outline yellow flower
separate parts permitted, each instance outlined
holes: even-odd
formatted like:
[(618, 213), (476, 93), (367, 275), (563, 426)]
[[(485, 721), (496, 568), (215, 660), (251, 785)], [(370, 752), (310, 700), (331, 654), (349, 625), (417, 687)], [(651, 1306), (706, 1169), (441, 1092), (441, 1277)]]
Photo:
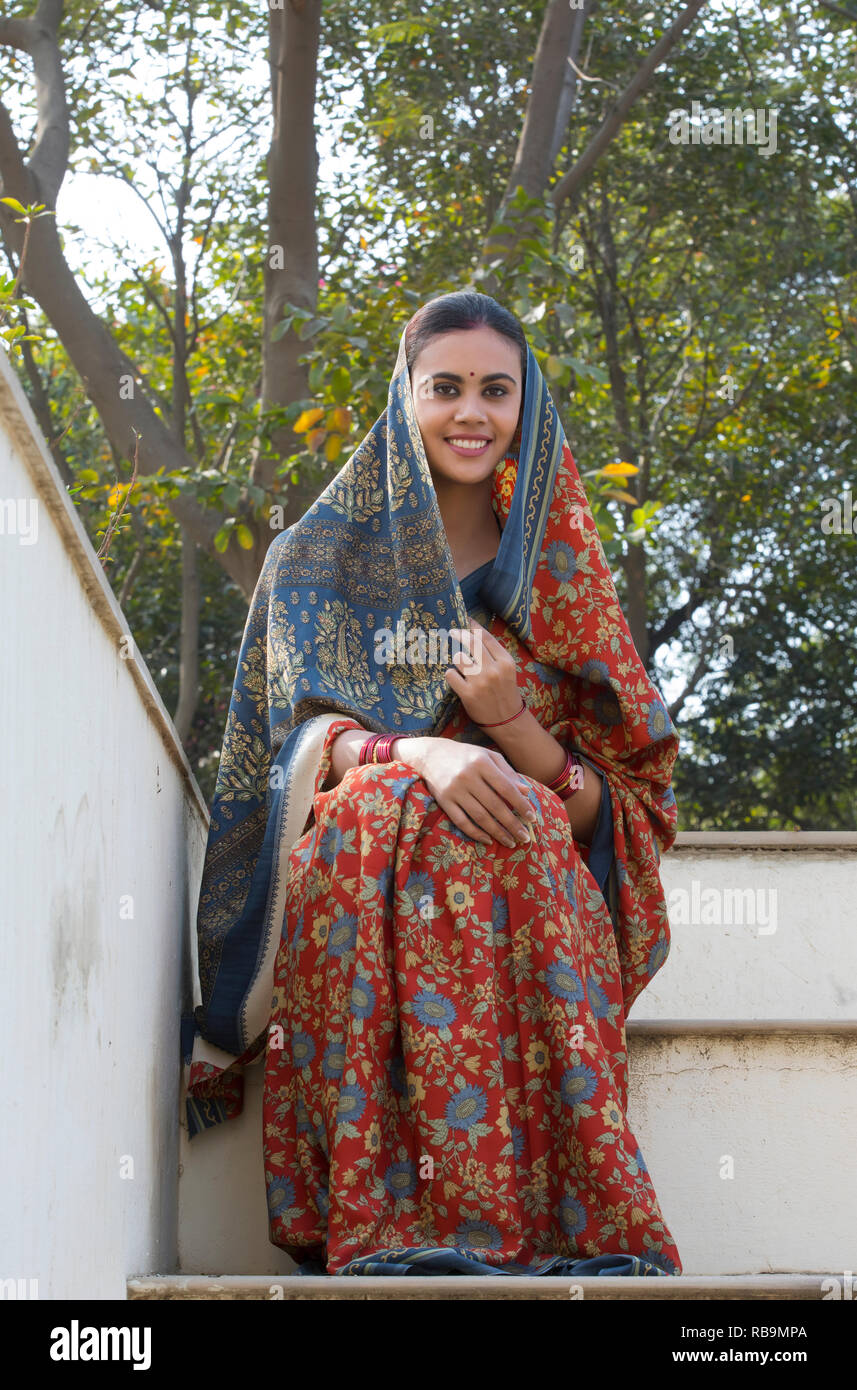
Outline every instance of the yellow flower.
[(608, 1205), (605, 1210), (605, 1215), (608, 1221), (616, 1225), (617, 1229), (622, 1231), (626, 1230), (628, 1225), (627, 1218), (623, 1210), (617, 1207)]
[(602, 1164), (605, 1160), (606, 1156), (603, 1150), (593, 1145), (588, 1152), (588, 1160), (590, 1167)]
[(624, 1120), (619, 1106), (614, 1101), (608, 1101), (601, 1107), (601, 1115), (605, 1125), (617, 1132), (621, 1131), (624, 1126)]
[(380, 1125), (377, 1120), (372, 1120), (365, 1137), (365, 1147), (367, 1152), (371, 1153), (380, 1151), (382, 1137)]
[(343, 1175), (342, 1181), (348, 1188), (354, 1185), (358, 1180), (358, 1176), (354, 1169), (350, 1167)]
[(323, 948), (326, 944), (331, 920), (329, 915), (321, 915), (314, 920), (311, 936), (316, 945)]
[(540, 1039), (533, 1039), (530, 1044), (525, 1055), (525, 1061), (530, 1070), (540, 1074), (546, 1073), (550, 1065), (550, 1055), (547, 1044)]
[(425, 1099), (425, 1090), (421, 1081), (418, 1077), (411, 1077), (408, 1082), (407, 1089), (408, 1096), (412, 1100), (421, 1101)]
[(448, 909), (454, 914), (461, 914), (473, 906), (473, 897), (469, 885), (462, 881), (452, 881), (447, 885), (445, 896)]

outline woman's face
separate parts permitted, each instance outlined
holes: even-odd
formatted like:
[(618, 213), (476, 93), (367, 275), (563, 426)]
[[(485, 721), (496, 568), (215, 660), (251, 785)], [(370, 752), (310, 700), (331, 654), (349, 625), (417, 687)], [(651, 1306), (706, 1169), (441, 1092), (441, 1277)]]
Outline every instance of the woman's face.
[(454, 482), (482, 482), (509, 452), (519, 419), (522, 395), (521, 360), (517, 344), (488, 326), (480, 325), (472, 329), (451, 331), (432, 338), (416, 357), (410, 371), (416, 416), (432, 476)]

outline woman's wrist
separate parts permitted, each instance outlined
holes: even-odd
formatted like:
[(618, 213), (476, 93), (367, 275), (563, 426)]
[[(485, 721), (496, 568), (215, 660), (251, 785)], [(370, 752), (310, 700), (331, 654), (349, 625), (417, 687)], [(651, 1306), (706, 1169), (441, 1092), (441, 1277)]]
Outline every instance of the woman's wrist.
[(341, 731), (334, 739), (331, 745), (330, 767), (324, 784), (321, 790), (325, 791), (333, 789), (340, 782), (346, 771), (358, 765), (360, 747), (372, 735), (363, 728), (350, 728)]
[[(493, 740), (517, 771), (547, 786), (559, 776), (566, 762), (567, 749), (543, 727), (529, 709), (518, 718), (492, 732)], [(583, 785), (563, 802), (566, 817), (576, 841), (586, 844), (590, 842), (598, 817), (601, 799), (602, 774), (583, 762)]]
[(419, 765), (428, 745), (433, 740), (428, 736), (401, 736), (393, 742), (390, 751), (390, 760), (403, 761), (415, 771), (419, 770)]

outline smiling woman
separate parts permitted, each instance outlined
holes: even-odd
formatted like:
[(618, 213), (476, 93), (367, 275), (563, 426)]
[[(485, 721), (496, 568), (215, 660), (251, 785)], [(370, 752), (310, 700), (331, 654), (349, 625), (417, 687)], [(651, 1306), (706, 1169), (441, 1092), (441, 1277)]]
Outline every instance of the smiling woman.
[[(626, 1016), (668, 953), (668, 919), (656, 863), (675, 837), (676, 807), (669, 784), (678, 738), (633, 646), (575, 466), (544, 379), (517, 321), (491, 299), (467, 292), (431, 301), (404, 329), (384, 414), (305, 517), (271, 545), (247, 622), (220, 766), (198, 916), (202, 998), (189, 1081), (190, 1133), (240, 1111), (242, 1067), (265, 1052), (264, 1151), (271, 1238), (311, 1273), (389, 1274), (415, 1266), (428, 1272), (659, 1275), (680, 1272), (680, 1261), (627, 1115)], [(462, 648), (449, 663), (402, 661), (396, 648), (375, 660), (374, 633), (400, 626), (456, 635)]]

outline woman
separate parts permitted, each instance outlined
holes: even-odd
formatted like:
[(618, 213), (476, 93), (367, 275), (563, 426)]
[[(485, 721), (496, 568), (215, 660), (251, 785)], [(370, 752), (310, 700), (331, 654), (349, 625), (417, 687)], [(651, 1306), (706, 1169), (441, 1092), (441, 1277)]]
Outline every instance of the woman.
[(270, 547), (244, 633), (215, 797), (197, 924), (203, 1005), (197, 1011), (188, 1107), (191, 1134), (241, 1110), (241, 1068), (265, 1049), (264, 1146), (271, 1239), (312, 1273), (679, 1273), (681, 1264), (628, 1120), (625, 1019), (634, 1000), (666, 959), (670, 935), (657, 861), (675, 837), (676, 807), (669, 784), (678, 736), (634, 649), (577, 472), (544, 379), (517, 320), (487, 296), (458, 292), (424, 304), (402, 334), (386, 410), (307, 514)]

